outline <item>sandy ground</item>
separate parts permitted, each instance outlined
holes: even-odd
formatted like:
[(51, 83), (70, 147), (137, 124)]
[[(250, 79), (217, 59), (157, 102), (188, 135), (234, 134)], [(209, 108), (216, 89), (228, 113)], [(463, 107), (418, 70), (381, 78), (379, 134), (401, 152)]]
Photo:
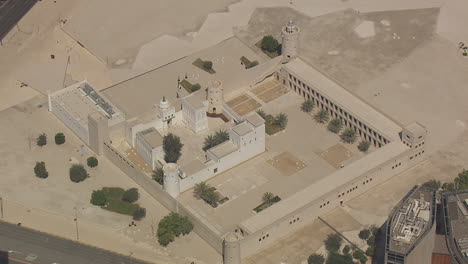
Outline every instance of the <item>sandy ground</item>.
[[(80, 183), (71, 182), (68, 175), (68, 170), (73, 161), (86, 164), (86, 160), (92, 153), (88, 148), (83, 146), (81, 141), (47, 110), (46, 98), (41, 96), (0, 112), (0, 125), (2, 129), (0, 136), (0, 154), (3, 158), (0, 163), (0, 195), (4, 200), (4, 214), (5, 220), (50, 233), (71, 239), (78, 239), (83, 242), (153, 262), (164, 263), (188, 263), (195, 260), (199, 263), (214, 263), (219, 260), (219, 255), (194, 233), (179, 239), (167, 248), (163, 248), (156, 242), (155, 233), (160, 219), (169, 213), (166, 209), (105, 158), (99, 157), (99, 167), (87, 170), (91, 177)], [(132, 217), (106, 211), (89, 203), (92, 191), (106, 186), (126, 188), (140, 188), (141, 197), (138, 203), (147, 209), (147, 216), (134, 227), (128, 227)], [(33, 169), (36, 161), (44, 161), (49, 174), (48, 179), (40, 179), (34, 176)], [(40, 133), (46, 133), (48, 137), (48, 144), (41, 148), (34, 143)], [(59, 146), (54, 143), (53, 136), (62, 131), (66, 137), (66, 143)], [(78, 218), (78, 235), (73, 219)]]

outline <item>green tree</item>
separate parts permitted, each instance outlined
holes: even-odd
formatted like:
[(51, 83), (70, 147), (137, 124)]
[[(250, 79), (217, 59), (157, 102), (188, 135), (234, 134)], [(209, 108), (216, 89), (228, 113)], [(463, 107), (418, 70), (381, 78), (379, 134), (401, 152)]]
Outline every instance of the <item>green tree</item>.
[(48, 172), (45, 165), (45, 162), (41, 161), (42, 162), (36, 162), (36, 164), (34, 168), (34, 172), (36, 176), (36, 177), (44, 179), (44, 178), (48, 178)]
[(455, 189), (454, 184), (452, 183), (444, 183), (443, 185), (442, 183), (441, 189), (444, 191), (454, 191)]
[(367, 262), (367, 258), (365, 254), (360, 250), (356, 250), (355, 252), (354, 250), (353, 257), (357, 260), (362, 264), (365, 264)]
[(360, 231), (358, 235), (360, 239), (365, 240), (367, 240), (371, 234), (370, 230), (366, 229), (364, 229)]
[(57, 133), (55, 136), (55, 143), (58, 145), (64, 144), (65, 142), (65, 135), (62, 133)]
[(349, 255), (351, 250), (351, 247), (349, 245), (345, 245), (343, 248), (343, 250), (342, 250), (344, 255)]
[(325, 248), (330, 252), (336, 252), (340, 249), (342, 242), (342, 238), (339, 234), (335, 233), (331, 234), (329, 234), (324, 242), (325, 242)]
[(365, 254), (368, 256), (372, 257), (374, 255), (375, 251), (375, 247), (373, 246), (369, 246), (366, 250)]
[(212, 135), (208, 135), (206, 138), (205, 137), (203, 150), (205, 151), (222, 143), (228, 140), (229, 140), (229, 133), (226, 131), (221, 129), (218, 131), (214, 133), (216, 134)]
[(47, 137), (45, 133), (41, 133), (43, 134), (39, 135), (36, 141), (37, 145), (41, 147), (46, 145), (47, 143)]
[(196, 184), (194, 188), (194, 197), (198, 199), (201, 199), (204, 193), (208, 192), (208, 191), (211, 187), (206, 182), (202, 182), (197, 184)]
[(325, 259), (323, 255), (319, 254), (313, 254), (309, 256), (307, 262), (309, 264), (323, 264), (325, 261)]
[(161, 185), (163, 185), (164, 173), (163, 169), (161, 168), (157, 168), (154, 172), (153, 170), (153, 174), (152, 176), (153, 180), (154, 180)]
[(366, 240), (366, 243), (370, 246), (374, 246), (375, 244), (375, 237), (376, 236), (372, 235)]
[(314, 104), (312, 100), (310, 99), (305, 100), (302, 104), (301, 107), (301, 109), (302, 111), (307, 113), (311, 112), (314, 106)]
[(88, 176), (86, 169), (80, 164), (73, 164), (69, 171), (70, 180), (77, 183), (85, 180)]
[(463, 169), (463, 171), (459, 173), (457, 178), (454, 181), (455, 186), (457, 190), (466, 189), (468, 189), (468, 170)]
[(217, 207), (220, 197), (218, 193), (216, 192), (216, 188), (209, 185), (204, 182), (203, 182), (196, 184), (194, 188), (194, 197), (197, 199), (201, 199), (212, 206), (213, 207)]
[(165, 154), (164, 158), (167, 163), (176, 163), (180, 157), (181, 156), (181, 152), (183, 145), (180, 141), (179, 137), (171, 133), (167, 134), (169, 135), (164, 136), (163, 141), (163, 149), (165, 153)]
[(105, 192), (102, 190), (95, 190), (94, 192), (93, 190), (91, 197), (91, 201), (90, 199), (91, 204), (98, 206), (102, 206), (106, 204), (107, 202), (107, 198)]
[(132, 218), (133, 216), (133, 220), (139, 221), (145, 217), (146, 215), (146, 209), (141, 207), (138, 207), (133, 213)]
[(324, 109), (322, 109), (314, 115), (314, 118), (316, 122), (321, 123), (325, 123), (329, 118), (329, 113)]
[(353, 260), (351, 255), (341, 255), (335, 252), (331, 252), (328, 256), (326, 264), (354, 264)]
[(372, 224), (369, 228), (370, 231), (372, 236), (376, 237), (380, 231), (380, 230), (377, 226), (373, 225)]
[(261, 49), (270, 52), (278, 52), (279, 47), (279, 43), (278, 42), (273, 36), (269, 35), (262, 37), (261, 45)]
[(159, 222), (158, 226), (157, 235), (159, 243), (163, 246), (167, 246), (170, 242), (174, 241), (175, 237), (179, 237), (181, 234), (186, 235), (190, 233), (193, 229), (193, 224), (189, 221), (187, 217), (184, 217), (176, 213), (172, 212), (166, 216)]
[(262, 199), (263, 203), (267, 205), (267, 206), (271, 206), (269, 205), (273, 204), (273, 198), (275, 197), (273, 193), (269, 192), (265, 192), (262, 197)]
[(95, 157), (90, 157), (88, 158), (87, 159), (87, 165), (92, 168), (98, 166), (98, 159)]
[(359, 150), (363, 152), (366, 152), (369, 148), (371, 144), (372, 143), (366, 140), (363, 140), (359, 143), (358, 148)]
[(140, 196), (137, 188), (130, 188), (124, 192), (122, 196), (122, 200), (129, 203), (132, 203), (138, 200)]
[(203, 61), (203, 68), (205, 68), (207, 70), (212, 70), (213, 64), (211, 61)]
[(343, 124), (341, 120), (339, 119), (334, 119), (330, 121), (327, 127), (329, 131), (330, 131), (337, 134), (338, 133), (339, 133), (342, 128)]
[(204, 141), (204, 145), (203, 150), (206, 151), (214, 146), (215, 146), (216, 142), (216, 140), (214, 136), (212, 135), (207, 135), (209, 136), (205, 137)]
[(355, 130), (351, 128), (347, 128), (342, 132), (340, 136), (342, 140), (346, 143), (354, 143), (356, 141), (357, 137)]
[(282, 129), (285, 129), (287, 125), (288, 121), (288, 117), (287, 115), (283, 113), (280, 113), (275, 116), (274, 124), (278, 126)]

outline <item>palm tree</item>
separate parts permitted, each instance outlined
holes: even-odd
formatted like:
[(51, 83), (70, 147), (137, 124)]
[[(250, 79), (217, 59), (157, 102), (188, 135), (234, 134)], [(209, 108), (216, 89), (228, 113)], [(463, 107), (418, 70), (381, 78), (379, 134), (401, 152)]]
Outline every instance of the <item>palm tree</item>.
[(341, 120), (339, 119), (334, 119), (330, 121), (328, 125), (328, 130), (334, 133), (339, 133), (340, 129), (341, 131), (342, 125), (343, 125)]
[(162, 168), (156, 168), (158, 169), (154, 170), (152, 176), (153, 180), (154, 180), (161, 185), (163, 185), (164, 172)]
[(308, 99), (304, 101), (301, 106), (301, 110), (304, 112), (311, 112), (314, 106), (314, 104), (312, 100), (310, 99)]
[(340, 136), (342, 140), (346, 143), (353, 143), (355, 142), (357, 137), (356, 132), (355, 130), (351, 128), (347, 128)]
[(215, 137), (212, 135), (208, 135), (204, 140), (204, 145), (203, 150), (205, 151), (211, 148), (215, 145), (216, 141)]
[(220, 129), (220, 130), (215, 133), (214, 137), (216, 141), (216, 145), (217, 145), (226, 141), (229, 140), (229, 133), (225, 130)]
[(261, 109), (257, 109), (256, 112), (256, 113), (262, 117), (264, 119), (266, 119), (267, 114)]
[(273, 203), (273, 199), (274, 197), (273, 193), (269, 192), (267, 192), (263, 194), (262, 199), (263, 203), (267, 205), (268, 206), (269, 206)]
[(196, 184), (194, 188), (194, 197), (198, 199), (201, 199), (204, 195), (206, 193), (210, 190), (211, 187), (206, 183), (205, 182), (201, 182), (201, 183)]
[(288, 118), (286, 114), (282, 113), (280, 113), (275, 116), (275, 125), (276, 125), (283, 129), (286, 128), (288, 122)]
[(329, 117), (329, 113), (324, 109), (321, 109), (316, 115), (315, 113), (314, 119), (317, 120), (315, 121), (319, 123), (323, 123), (327, 121), (328, 121)]

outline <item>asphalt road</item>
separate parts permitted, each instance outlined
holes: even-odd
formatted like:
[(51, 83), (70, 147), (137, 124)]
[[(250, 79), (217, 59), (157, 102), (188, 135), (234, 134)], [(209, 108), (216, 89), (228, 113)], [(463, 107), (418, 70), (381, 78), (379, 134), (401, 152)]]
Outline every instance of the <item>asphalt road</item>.
[(21, 19), (37, 2), (37, 0), (8, 0), (0, 9), (0, 40), (2, 40), (8, 33)]
[(100, 249), (83, 245), (79, 243), (38, 232), (0, 221), (0, 251), (7, 252), (9, 257), (9, 262), (2, 261), (0, 252), (0, 264), (58, 264), (141, 264), (147, 263), (132, 258), (119, 255)]

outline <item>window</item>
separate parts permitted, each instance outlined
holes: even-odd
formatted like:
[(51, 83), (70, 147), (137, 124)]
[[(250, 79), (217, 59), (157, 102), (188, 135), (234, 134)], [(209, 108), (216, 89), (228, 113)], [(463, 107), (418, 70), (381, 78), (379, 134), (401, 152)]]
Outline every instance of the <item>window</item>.
[(218, 169), (219, 168), (215, 168), (214, 171), (214, 173), (217, 173)]

